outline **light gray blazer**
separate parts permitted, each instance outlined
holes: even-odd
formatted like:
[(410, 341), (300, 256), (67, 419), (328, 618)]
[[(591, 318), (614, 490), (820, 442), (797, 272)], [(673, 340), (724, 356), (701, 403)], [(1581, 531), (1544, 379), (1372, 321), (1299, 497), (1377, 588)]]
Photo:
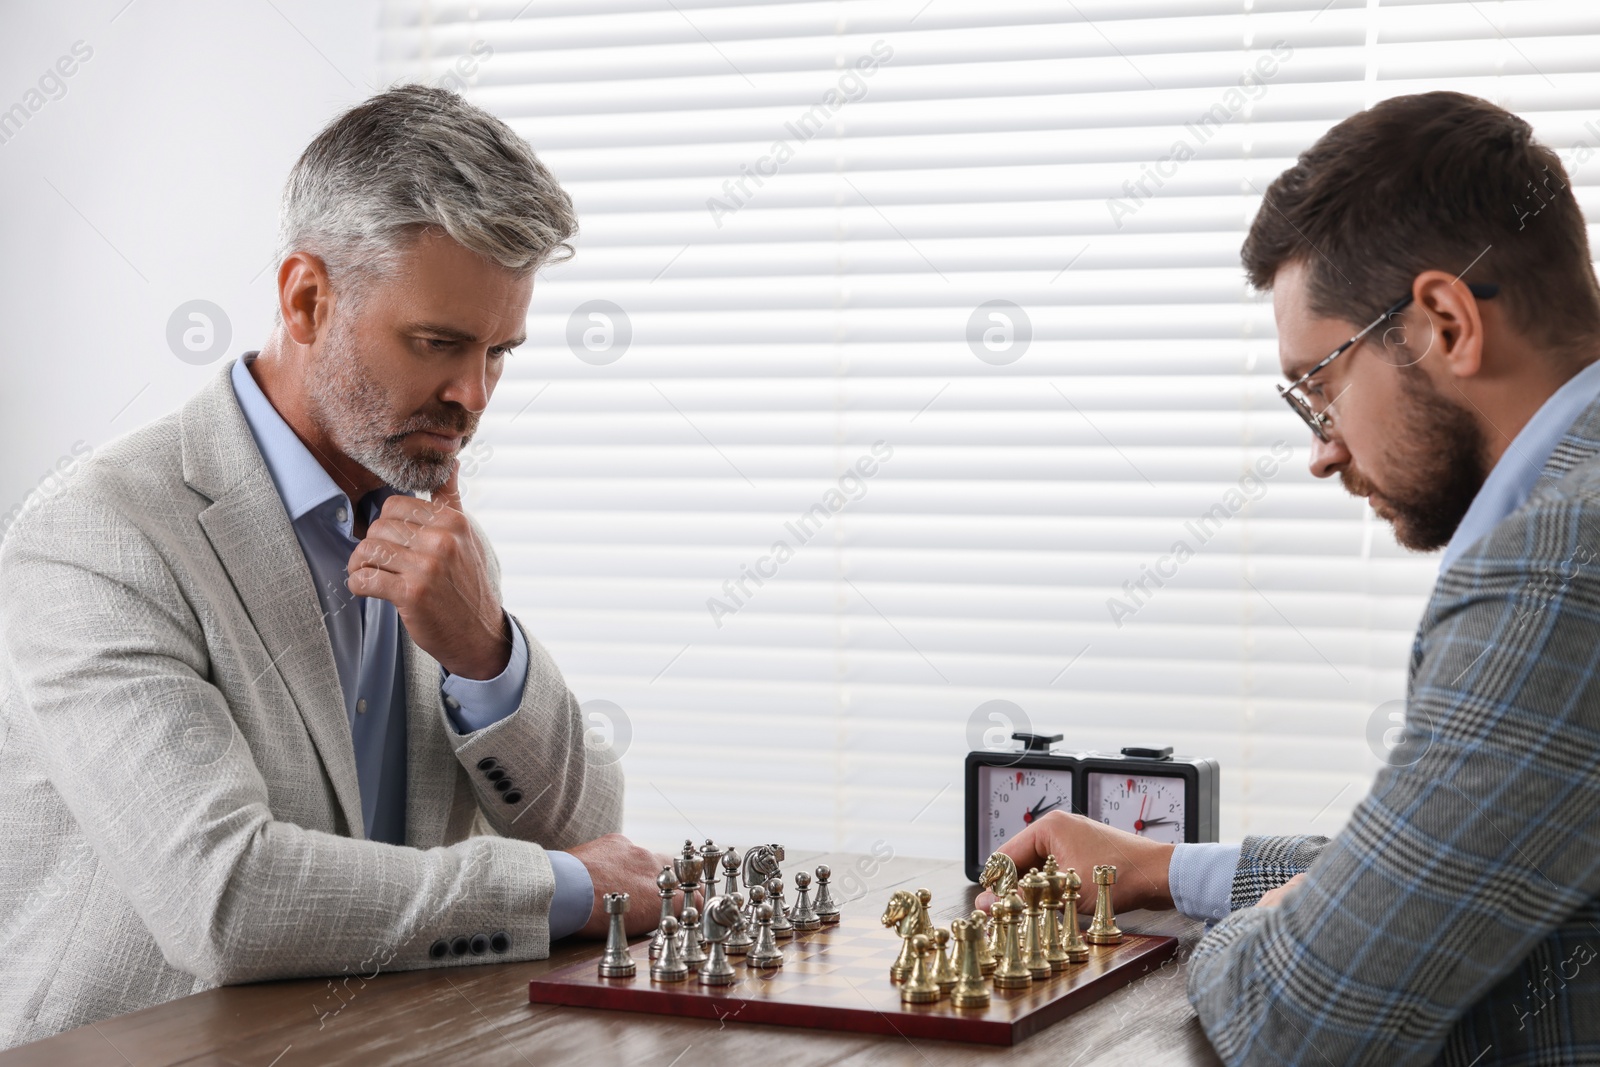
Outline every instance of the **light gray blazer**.
[[(586, 749), (579, 708), (550, 657), (525, 629), (531, 664), (520, 707), (504, 721), (464, 737), (448, 727), (435, 661), (405, 637), (408, 747), (405, 847), (365, 840), (353, 747), (338, 676), (312, 579), (282, 503), (239, 409), (225, 369), (179, 411), (100, 450), (64, 490), (20, 519), (0, 547), (0, 1048), (219, 985), (267, 979), (545, 958), (548, 953), (547, 912), (555, 884), (544, 848), (565, 848), (619, 829), (624, 780), (605, 750)], [(514, 786), (498, 793), (478, 764), (488, 758)]]

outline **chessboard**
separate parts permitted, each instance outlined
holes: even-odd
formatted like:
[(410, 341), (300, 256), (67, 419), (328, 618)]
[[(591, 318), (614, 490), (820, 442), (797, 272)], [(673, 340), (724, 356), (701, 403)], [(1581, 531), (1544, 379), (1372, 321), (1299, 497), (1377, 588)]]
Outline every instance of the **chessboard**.
[(635, 978), (599, 978), (594, 959), (569, 965), (530, 982), (529, 1002), (647, 1013), (1010, 1046), (1117, 990), (1176, 956), (1177, 938), (1126, 933), (1121, 944), (1090, 946), (1088, 962), (1069, 965), (1066, 971), (1018, 990), (993, 989), (991, 1004), (983, 1009), (955, 1009), (947, 996), (932, 1004), (902, 1004), (899, 985), (890, 982), (890, 967), (902, 944), (895, 930), (883, 926), (865, 901), (844, 904), (841, 922), (779, 942), (785, 957), (782, 967), (767, 972), (748, 967), (740, 957), (732, 961), (739, 975), (732, 986), (704, 986), (692, 975), (687, 981), (659, 982), (650, 979), (649, 937), (628, 947), (637, 966)]

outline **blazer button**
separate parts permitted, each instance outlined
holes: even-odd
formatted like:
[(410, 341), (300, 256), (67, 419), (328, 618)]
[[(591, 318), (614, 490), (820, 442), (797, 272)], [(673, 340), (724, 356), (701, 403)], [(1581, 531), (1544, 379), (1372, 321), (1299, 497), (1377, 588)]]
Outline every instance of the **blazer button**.
[(490, 948), (496, 953), (503, 953), (509, 950), (511, 941), (510, 936), (506, 931), (498, 931), (490, 936)]
[(470, 947), (468, 938), (463, 935), (457, 937), (451, 942), (450, 947), (452, 954), (456, 956), (463, 956), (468, 952)]
[(470, 945), (470, 950), (472, 954), (481, 956), (487, 952), (489, 948), (489, 938), (481, 933), (477, 933), (471, 938)]
[(506, 777), (506, 773), (502, 770), (497, 768), (487, 771), (485, 777), (492, 782), (496, 782)]
[(514, 805), (520, 802), (522, 798), (522, 793), (518, 790), (513, 789), (503, 794), (503, 800), (508, 804)]
[(511, 788), (512, 784), (509, 778), (502, 777), (493, 781), (492, 785), (495, 790), (503, 793)]
[(477, 764), (478, 769), (485, 771), (491, 770), (497, 765), (497, 761), (491, 757), (486, 757), (479, 760)]
[(436, 960), (444, 958), (450, 952), (450, 947), (447, 941), (443, 939), (438, 939), (429, 947), (429, 957)]

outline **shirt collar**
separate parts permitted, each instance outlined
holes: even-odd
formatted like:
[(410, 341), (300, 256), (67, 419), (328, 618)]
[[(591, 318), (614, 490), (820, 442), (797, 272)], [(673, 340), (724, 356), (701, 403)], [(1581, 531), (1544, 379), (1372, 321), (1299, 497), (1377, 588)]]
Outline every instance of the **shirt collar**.
[(1484, 482), (1441, 557), (1440, 570), (1444, 570), (1527, 501), (1545, 465), (1565, 434), (1579, 416), (1600, 394), (1600, 362), (1595, 362), (1583, 369), (1549, 397), (1512, 441)]
[(258, 352), (247, 352), (235, 363), (231, 373), (232, 385), (244, 416), (292, 522), (335, 500), (343, 507), (344, 520), (336, 520), (348, 537), (353, 521), (352, 509), (348, 498), (321, 464), (270, 403), (248, 368)]

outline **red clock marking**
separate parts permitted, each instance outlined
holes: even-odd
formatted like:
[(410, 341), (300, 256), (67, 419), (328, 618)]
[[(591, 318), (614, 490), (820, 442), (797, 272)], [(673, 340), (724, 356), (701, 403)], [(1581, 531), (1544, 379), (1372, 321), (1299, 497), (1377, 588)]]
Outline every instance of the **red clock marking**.
[(1019, 771), (1015, 773), (1016, 783), (1019, 787), (1023, 784), (1024, 778), (1024, 773)]

